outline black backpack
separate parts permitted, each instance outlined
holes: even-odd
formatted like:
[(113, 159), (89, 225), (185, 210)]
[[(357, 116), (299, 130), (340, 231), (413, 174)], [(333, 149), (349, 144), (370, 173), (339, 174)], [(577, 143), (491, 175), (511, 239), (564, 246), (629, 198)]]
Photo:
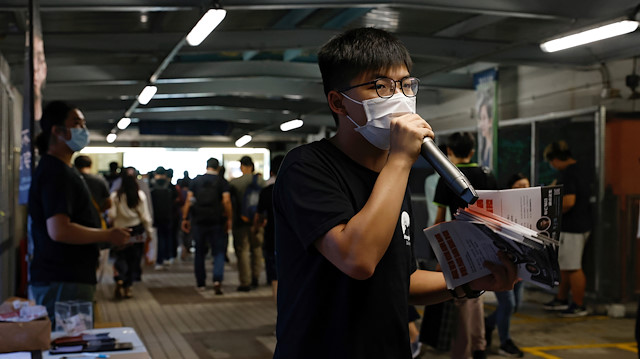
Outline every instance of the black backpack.
[(222, 184), (219, 177), (211, 178), (208, 176), (199, 176), (198, 181), (202, 181), (202, 185), (196, 188), (194, 194), (196, 200), (192, 208), (192, 221), (196, 224), (203, 224), (212, 225), (221, 224), (223, 220), (222, 197)]

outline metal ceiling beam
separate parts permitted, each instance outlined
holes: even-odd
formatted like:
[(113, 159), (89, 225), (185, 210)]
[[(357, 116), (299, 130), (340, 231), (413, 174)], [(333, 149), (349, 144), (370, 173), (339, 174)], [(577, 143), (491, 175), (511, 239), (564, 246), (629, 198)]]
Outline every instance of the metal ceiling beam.
[(447, 28), (441, 30), (435, 33), (434, 36), (439, 37), (456, 37), (467, 34), (481, 28), (496, 23), (507, 18), (503, 16), (483, 15), (478, 15), (457, 23)]

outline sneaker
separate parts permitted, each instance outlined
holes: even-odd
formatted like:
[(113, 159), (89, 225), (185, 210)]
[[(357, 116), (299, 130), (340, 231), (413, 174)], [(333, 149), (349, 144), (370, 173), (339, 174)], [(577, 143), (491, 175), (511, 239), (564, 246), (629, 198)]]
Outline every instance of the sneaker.
[(510, 357), (519, 358), (523, 357), (524, 353), (515, 345), (511, 339), (510, 339), (505, 342), (505, 344), (501, 345), (499, 349), (499, 354), (503, 356)]
[(545, 303), (543, 306), (545, 310), (555, 311), (559, 311), (566, 310), (569, 308), (568, 300), (560, 300), (554, 297), (554, 299), (549, 302)]
[(420, 355), (422, 343), (418, 340), (415, 340), (417, 341), (411, 343), (412, 357), (414, 359), (419, 357)]
[(486, 353), (484, 350), (475, 350), (477, 351), (473, 351), (472, 359), (485, 359), (487, 358)]
[(221, 288), (221, 283), (216, 281), (215, 283), (214, 281), (214, 287), (215, 295), (222, 295), (223, 293), (222, 289)]
[(240, 285), (242, 286), (237, 287), (237, 291), (242, 292), (248, 292), (252, 289), (251, 288), (250, 286), (244, 286)]
[(196, 289), (198, 292), (202, 292), (206, 291), (206, 287), (204, 286), (200, 286), (196, 287)]
[(164, 266), (161, 264), (156, 264), (154, 268), (154, 270), (159, 271), (164, 270)]
[(585, 306), (579, 306), (575, 303), (573, 303), (565, 310), (560, 312), (559, 315), (562, 317), (579, 317), (586, 316), (588, 313)]

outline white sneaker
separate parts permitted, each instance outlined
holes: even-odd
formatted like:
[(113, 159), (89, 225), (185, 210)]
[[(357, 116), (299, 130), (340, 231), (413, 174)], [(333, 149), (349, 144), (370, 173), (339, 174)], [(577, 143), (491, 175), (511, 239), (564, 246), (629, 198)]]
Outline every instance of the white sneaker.
[(154, 268), (154, 270), (159, 271), (164, 270), (164, 266), (160, 264), (156, 264)]

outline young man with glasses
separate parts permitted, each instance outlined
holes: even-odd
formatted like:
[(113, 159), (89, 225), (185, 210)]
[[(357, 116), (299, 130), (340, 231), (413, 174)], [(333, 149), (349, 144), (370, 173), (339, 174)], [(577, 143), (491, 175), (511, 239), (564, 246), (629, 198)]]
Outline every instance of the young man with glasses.
[(332, 39), (319, 51), (318, 58), (328, 103), (337, 125), (337, 132), (334, 137), (298, 147), (287, 155), (280, 169), (274, 190), (277, 265), (279, 284), (276, 358), (411, 358), (408, 328), (408, 303), (434, 303), (456, 297), (477, 295), (482, 290), (510, 290), (516, 280), (515, 267), (502, 255), (504, 265), (486, 264), (493, 274), (474, 281), (462, 288), (448, 291), (442, 273), (417, 270), (413, 254), (411, 212), (407, 184), (410, 168), (419, 155), (423, 137), (434, 136), (431, 127), (415, 112), (415, 97), (418, 91), (418, 80), (410, 76), (411, 60), (405, 47), (389, 33), (371, 28), (349, 30)]

